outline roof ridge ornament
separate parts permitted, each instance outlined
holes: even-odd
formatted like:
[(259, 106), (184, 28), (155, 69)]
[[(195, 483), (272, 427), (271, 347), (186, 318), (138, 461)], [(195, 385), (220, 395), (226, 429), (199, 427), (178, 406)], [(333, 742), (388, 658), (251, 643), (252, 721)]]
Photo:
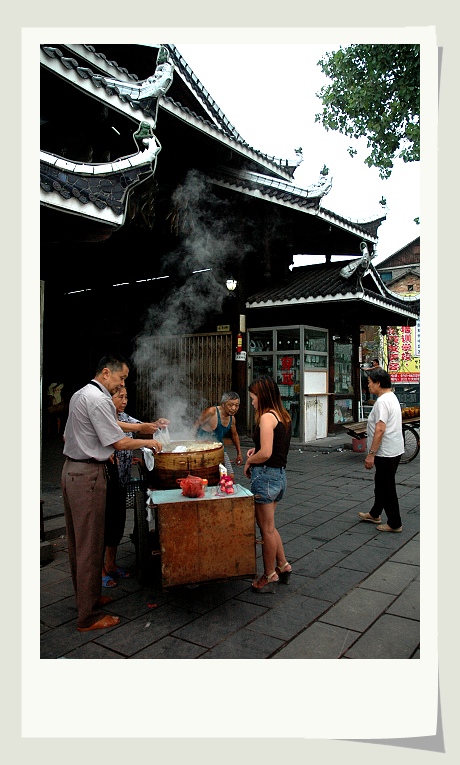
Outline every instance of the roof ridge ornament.
[(165, 46), (161, 45), (157, 56), (155, 73), (153, 75), (143, 80), (131, 83), (107, 77), (104, 78), (106, 84), (117, 88), (119, 94), (127, 97), (131, 100), (137, 102), (141, 102), (147, 99), (158, 98), (165, 95), (172, 83), (173, 79), (174, 66), (171, 60), (169, 52)]
[(319, 191), (318, 196), (322, 197), (329, 193), (332, 187), (332, 182), (333, 180), (332, 176), (328, 178), (326, 174), (321, 174), (319, 181), (315, 184), (307, 188), (310, 191)]
[(360, 249), (363, 254), (361, 257), (353, 262), (346, 265), (340, 270), (340, 274), (343, 278), (348, 279), (355, 274), (357, 275), (359, 279), (365, 274), (369, 267), (371, 261), (371, 257), (366, 242), (362, 241), (360, 244)]

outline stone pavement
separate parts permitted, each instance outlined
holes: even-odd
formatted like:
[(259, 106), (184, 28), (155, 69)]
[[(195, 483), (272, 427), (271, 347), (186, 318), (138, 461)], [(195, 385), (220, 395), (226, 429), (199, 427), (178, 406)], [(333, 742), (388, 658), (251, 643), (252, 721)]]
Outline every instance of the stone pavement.
[[(62, 444), (57, 438), (43, 442), (42, 493), (46, 542), (41, 543), (41, 658), (88, 659), (340, 659), (404, 659), (420, 657), (419, 614), (419, 457), (397, 470), (397, 485), (404, 531), (399, 534), (381, 533), (373, 524), (358, 521), (357, 511), (368, 511), (372, 503), (374, 472), (364, 470), (364, 454), (351, 451), (351, 439), (346, 434), (291, 447), (287, 468), (288, 490), (277, 510), (277, 523), (293, 572), (288, 585), (276, 584), (273, 594), (252, 593), (250, 579), (205, 584), (163, 592), (157, 588), (141, 586), (136, 577), (134, 546), (130, 538), (134, 512), (129, 509), (125, 535), (119, 548), (118, 563), (132, 571), (132, 578), (119, 581), (118, 587), (102, 592), (115, 598), (104, 610), (120, 617), (120, 623), (112, 629), (83, 633), (76, 631), (76, 609), (69, 569), (59, 480), (62, 463)], [(240, 467), (235, 468), (236, 482), (249, 487)], [(261, 545), (257, 545), (258, 572), (262, 572)], [(227, 449), (233, 461), (235, 453), (232, 445)], [(242, 441), (243, 451), (253, 443)]]

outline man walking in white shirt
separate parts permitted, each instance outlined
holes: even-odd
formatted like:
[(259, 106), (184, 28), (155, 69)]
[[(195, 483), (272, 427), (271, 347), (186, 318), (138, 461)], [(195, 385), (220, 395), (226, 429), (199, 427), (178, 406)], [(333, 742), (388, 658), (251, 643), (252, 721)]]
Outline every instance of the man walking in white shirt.
[[(369, 450), (365, 460), (365, 468), (369, 470), (375, 467), (375, 496), (373, 508), (367, 513), (358, 513), (361, 520), (376, 523), (378, 531), (391, 532), (402, 532), (402, 526), (395, 480), (396, 473), (404, 448), (401, 408), (399, 401), (392, 390), (390, 374), (380, 367), (376, 367), (368, 373), (368, 381), (370, 393), (377, 396), (368, 419), (367, 427)], [(387, 516), (387, 523), (382, 525), (380, 515), (383, 509)]]

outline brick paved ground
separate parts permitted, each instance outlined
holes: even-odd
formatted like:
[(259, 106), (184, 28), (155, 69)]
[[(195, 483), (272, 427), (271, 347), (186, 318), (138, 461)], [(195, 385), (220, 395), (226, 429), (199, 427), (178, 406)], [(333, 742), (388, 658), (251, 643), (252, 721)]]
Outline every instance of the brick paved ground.
[[(359, 522), (356, 513), (370, 509), (373, 493), (373, 472), (364, 470), (364, 455), (350, 450), (351, 440), (346, 436), (326, 439), (291, 450), (287, 469), (288, 491), (277, 511), (277, 522), (293, 572), (289, 585), (278, 584), (273, 595), (252, 593), (250, 579), (213, 583), (166, 592), (140, 585), (135, 575), (110, 591), (115, 600), (105, 610), (120, 617), (120, 623), (113, 629), (80, 634), (76, 629), (76, 610), (68, 564), (59, 482), (62, 446), (58, 441), (45, 444), (42, 489), (46, 541), (42, 546), (53, 558), (41, 566), (41, 658), (150, 659), (154, 658), (241, 659), (302, 659), (419, 658), (419, 457), (398, 469), (397, 482), (404, 528), (401, 534), (382, 534), (371, 524)], [(130, 537), (134, 513), (129, 509), (125, 536), (119, 549), (118, 562), (135, 573), (135, 549)], [(240, 468), (235, 468), (236, 480), (244, 486), (249, 485)], [(261, 569), (260, 545), (256, 545), (259, 573)], [(233, 446), (229, 448), (230, 457), (234, 458)]]

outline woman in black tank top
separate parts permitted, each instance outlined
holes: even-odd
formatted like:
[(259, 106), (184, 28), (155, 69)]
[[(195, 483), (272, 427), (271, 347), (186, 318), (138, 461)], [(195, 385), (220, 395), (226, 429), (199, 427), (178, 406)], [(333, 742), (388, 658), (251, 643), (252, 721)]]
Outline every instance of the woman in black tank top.
[(280, 535), (275, 526), (275, 510), (286, 489), (286, 475), (285, 470), (292, 429), (290, 416), (282, 404), (278, 386), (274, 379), (268, 376), (262, 376), (253, 381), (249, 387), (249, 392), (255, 412), (256, 426), (253, 435), (255, 447), (248, 450), (244, 473), (251, 481), (251, 490), (254, 495), (256, 521), (261, 532), (263, 545), (262, 554), (264, 565), (264, 574), (252, 583), (253, 590), (259, 592), (273, 592), (271, 584), (278, 581), (288, 583), (292, 568), (286, 560)]

